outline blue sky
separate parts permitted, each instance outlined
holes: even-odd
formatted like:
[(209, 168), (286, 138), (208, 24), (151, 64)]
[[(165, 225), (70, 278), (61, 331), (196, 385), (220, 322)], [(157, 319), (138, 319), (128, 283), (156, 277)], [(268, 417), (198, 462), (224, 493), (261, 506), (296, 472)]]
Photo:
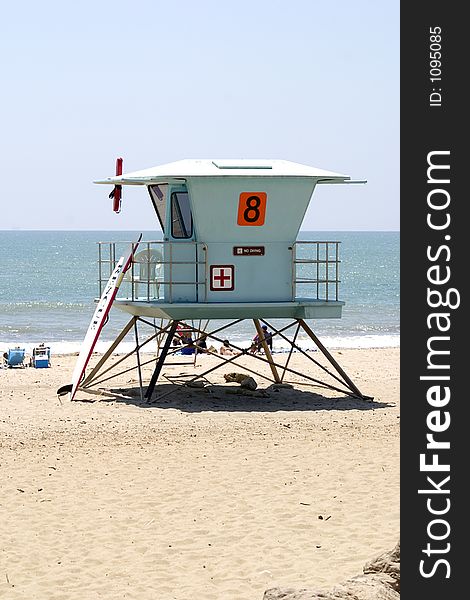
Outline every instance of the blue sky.
[(156, 221), (145, 189), (124, 188), (123, 211), (118, 215), (112, 212), (108, 188), (91, 182), (114, 174), (116, 156), (124, 157), (124, 171), (131, 171), (186, 158), (274, 158), (290, 160), (367, 179), (367, 185), (317, 187), (302, 227), (307, 230), (399, 230), (399, 1), (341, 0), (327, 2), (318, 0), (180, 1), (121, 0), (72, 3), (46, 0), (40, 3), (31, 1), (3, 4), (0, 34), (2, 93), (0, 99), (0, 167), (2, 174), (0, 229), (151, 229)]

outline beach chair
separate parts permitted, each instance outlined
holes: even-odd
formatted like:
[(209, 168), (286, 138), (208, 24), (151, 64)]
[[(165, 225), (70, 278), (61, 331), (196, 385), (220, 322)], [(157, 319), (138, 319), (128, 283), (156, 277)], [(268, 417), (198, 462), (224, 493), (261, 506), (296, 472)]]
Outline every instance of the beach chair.
[(134, 255), (133, 261), (134, 265), (125, 274), (123, 280), (132, 282), (134, 287), (135, 298), (141, 297), (139, 292), (143, 293), (143, 297), (148, 299), (152, 298), (159, 299), (159, 279), (161, 279), (163, 268), (163, 258), (160, 252), (154, 249), (149, 249), (141, 251)]
[(25, 355), (25, 349), (17, 347), (9, 350), (6, 358), (6, 362), (8, 367), (25, 367), (24, 361)]
[(50, 348), (45, 346), (42, 344), (37, 347), (33, 348), (31, 360), (31, 365), (35, 368), (46, 368), (50, 367)]

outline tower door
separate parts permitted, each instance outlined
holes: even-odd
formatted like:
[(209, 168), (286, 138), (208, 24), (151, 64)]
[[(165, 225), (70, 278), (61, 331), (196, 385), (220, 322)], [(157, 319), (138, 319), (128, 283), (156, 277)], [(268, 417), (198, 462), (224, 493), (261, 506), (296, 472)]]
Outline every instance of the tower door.
[(185, 186), (175, 187), (170, 188), (169, 203), (167, 209), (167, 219), (168, 226), (166, 230), (164, 259), (165, 263), (165, 302), (197, 302), (197, 248), (189, 195)]

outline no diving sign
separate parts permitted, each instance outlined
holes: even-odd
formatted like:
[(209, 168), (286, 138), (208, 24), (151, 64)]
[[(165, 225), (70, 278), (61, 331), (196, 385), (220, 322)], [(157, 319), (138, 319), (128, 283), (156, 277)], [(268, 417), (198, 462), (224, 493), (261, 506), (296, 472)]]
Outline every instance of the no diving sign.
[(210, 291), (234, 291), (234, 265), (210, 265)]
[(265, 246), (233, 246), (233, 254), (236, 256), (264, 256), (265, 252)]

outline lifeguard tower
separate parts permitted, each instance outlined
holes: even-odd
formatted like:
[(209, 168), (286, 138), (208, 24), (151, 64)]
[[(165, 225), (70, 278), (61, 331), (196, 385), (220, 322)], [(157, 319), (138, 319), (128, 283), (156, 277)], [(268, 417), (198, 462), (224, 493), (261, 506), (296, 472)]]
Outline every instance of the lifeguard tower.
[[(196, 346), (202, 336), (218, 342), (223, 341), (223, 331), (241, 320), (253, 320), (254, 332), (260, 335), (265, 354), (252, 356), (269, 364), (273, 382), (282, 383), (289, 372), (299, 374), (288, 366), (293, 350), (303, 353), (332, 378), (332, 383), (327, 383), (308, 373), (300, 374), (310, 382), (360, 398), (364, 396), (322, 344), (305, 320), (340, 318), (344, 302), (339, 299), (339, 241), (300, 242), (296, 238), (316, 185), (354, 183), (348, 176), (283, 160), (183, 160), (140, 171), (123, 174), (118, 158), (117, 175), (94, 183), (113, 185), (114, 209), (119, 212), (122, 186), (143, 186), (149, 195), (163, 239), (139, 244), (113, 305), (131, 315), (129, 322), (94, 369), (81, 383), (82, 390), (100, 381), (104, 363), (131, 329), (135, 332), (137, 364), (142, 389), (140, 350), (144, 344), (156, 337), (160, 340), (152, 378), (146, 387), (145, 398), (150, 401), (165, 361), (173, 352), (171, 344), (180, 323), (206, 323), (191, 328)], [(119, 244), (115, 242), (99, 243), (99, 271), (100, 293), (120, 255)], [(283, 363), (276, 360), (263, 338), (262, 323), (271, 328), (274, 340), (281, 340), (291, 348)], [(333, 371), (321, 366), (311, 353), (305, 352), (296, 341), (299, 331), (305, 332), (327, 359)], [(139, 342), (137, 324), (153, 326), (152, 336), (143, 343)], [(268, 319), (289, 320), (287, 325), (277, 329)], [(237, 359), (220, 357), (222, 367), (228, 362), (233, 369)], [(214, 330), (208, 326), (213, 320), (225, 322)], [(203, 378), (214, 368), (192, 378)], [(241, 354), (247, 354), (247, 349), (239, 348)]]

